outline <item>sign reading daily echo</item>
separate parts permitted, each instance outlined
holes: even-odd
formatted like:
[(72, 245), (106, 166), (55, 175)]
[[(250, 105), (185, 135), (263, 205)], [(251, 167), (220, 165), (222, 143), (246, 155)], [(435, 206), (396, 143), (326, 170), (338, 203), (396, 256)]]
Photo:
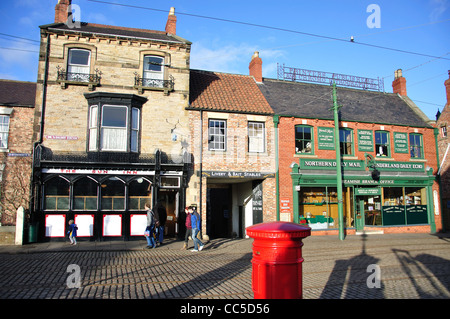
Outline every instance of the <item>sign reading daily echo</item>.
[[(416, 162), (418, 163), (408, 162), (376, 162), (375, 164), (377, 169), (381, 171), (399, 171), (420, 172), (425, 172), (425, 167), (424, 163)], [(336, 169), (336, 160), (320, 159), (300, 159), (300, 169)], [(361, 160), (342, 160), (342, 168), (345, 170), (365, 170), (366, 168), (365, 162)]]

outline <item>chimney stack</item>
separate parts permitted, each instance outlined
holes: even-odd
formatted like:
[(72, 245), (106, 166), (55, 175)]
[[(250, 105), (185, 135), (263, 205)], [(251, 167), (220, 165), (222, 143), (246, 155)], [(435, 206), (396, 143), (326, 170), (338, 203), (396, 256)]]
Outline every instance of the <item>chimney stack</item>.
[(71, 4), (71, 0), (58, 0), (58, 2), (55, 7), (55, 23), (66, 23), (68, 19), (69, 15), (68, 9)]
[(397, 93), (403, 96), (405, 96), (407, 95), (406, 84), (406, 80), (402, 75), (402, 69), (399, 69), (395, 71), (395, 78), (392, 84), (393, 89), (393, 93)]
[(176, 25), (177, 19), (175, 15), (175, 8), (171, 6), (167, 21), (165, 29), (165, 32), (168, 34), (176, 35)]
[(259, 52), (257, 51), (255, 51), (249, 64), (249, 74), (254, 77), (256, 82), (261, 83), (262, 81), (262, 60), (259, 56)]
[(448, 78), (444, 83), (446, 89), (446, 93), (447, 101), (446, 105), (450, 105), (450, 69), (448, 72), (449, 76), (449, 80)]

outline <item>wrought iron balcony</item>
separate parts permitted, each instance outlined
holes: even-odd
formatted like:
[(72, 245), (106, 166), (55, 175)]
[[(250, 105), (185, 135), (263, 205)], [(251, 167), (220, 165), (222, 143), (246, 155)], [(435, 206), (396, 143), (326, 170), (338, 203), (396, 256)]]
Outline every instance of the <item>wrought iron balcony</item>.
[(95, 70), (95, 74), (79, 73), (67, 72), (61, 67), (57, 66), (58, 71), (57, 72), (57, 81), (60, 82), (62, 88), (66, 88), (67, 84), (88, 85), (91, 92), (94, 87), (100, 85), (100, 83), (102, 72), (97, 69)]
[(169, 91), (173, 91), (174, 89), (174, 79), (172, 75), (169, 75), (169, 79), (167, 80), (158, 79), (144, 78), (140, 76), (136, 71), (135, 74), (135, 82), (134, 87), (139, 90), (139, 94), (142, 94), (143, 90), (163, 90), (166, 95)]

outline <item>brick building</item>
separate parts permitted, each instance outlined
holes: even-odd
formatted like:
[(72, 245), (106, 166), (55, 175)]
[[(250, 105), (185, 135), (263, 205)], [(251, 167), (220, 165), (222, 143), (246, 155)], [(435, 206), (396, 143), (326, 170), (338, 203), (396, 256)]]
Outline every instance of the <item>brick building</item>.
[[(258, 223), (276, 220), (275, 169), (275, 159), (276, 155), (274, 138), (273, 111), (256, 85), (257, 77), (196, 70), (190, 70), (190, 103), (189, 110), (194, 160), (194, 182), (192, 190), (198, 194), (199, 211), (203, 221), (203, 233), (212, 238), (219, 237), (245, 237), (245, 227)], [(259, 59), (256, 53), (253, 59)]]
[(30, 197), (29, 193), (30, 185), (32, 154), (32, 140), (36, 84), (31, 82), (27, 82), (7, 80), (0, 80), (0, 144), (1, 166), (1, 203), (2, 208), (1, 221), (1, 225), (15, 225), (15, 216), (17, 208), (22, 206), (28, 211)]
[(449, 134), (450, 124), (450, 70), (449, 73), (449, 78), (444, 83), (446, 94), (446, 98), (447, 102), (437, 120), (438, 137), (438, 141), (440, 164), (440, 168), (439, 172), (441, 185), (442, 207), (443, 226), (446, 230), (450, 230), (450, 138)]
[(0, 80), (0, 155), (1, 159), (0, 168), (0, 190), (1, 194), (0, 203), (0, 243), (14, 243), (14, 236), (16, 220), (16, 212), (19, 207), (23, 207), (26, 212), (28, 212), (30, 199), (30, 181), (32, 162), (32, 141), (36, 84), (31, 82), (27, 82), (7, 80)]
[[(433, 232), (441, 229), (441, 216), (439, 212), (439, 187), (434, 175), (437, 171), (437, 157), (435, 131), (431, 122), (406, 95), (406, 81), (400, 70), (396, 70), (393, 85), (394, 94), (375, 91), (337, 87), (338, 104), (342, 106), (339, 111), (339, 145), (341, 153), (343, 180), (343, 226), (347, 234), (363, 231), (396, 232)], [(332, 87), (328, 85), (271, 79), (264, 78), (258, 85), (274, 112), (274, 121), (278, 136), (278, 182), (279, 194), (278, 209), (281, 220), (308, 224), (316, 234), (338, 234), (339, 226), (336, 166), (335, 135), (333, 113)], [(316, 78), (323, 83), (323, 73)], [(308, 74), (308, 80), (312, 79), (313, 71)]]
[(184, 109), (188, 106), (189, 80), (190, 42), (176, 35), (176, 18), (173, 7), (169, 14), (165, 31), (128, 28), (71, 21), (69, 14), (71, 1), (60, 0), (55, 8), (55, 23), (40, 26), (41, 38), (36, 98), (37, 140), (33, 181), (35, 200), (33, 204), (33, 223), (38, 224), (40, 240), (64, 237), (68, 220), (74, 219), (79, 228), (78, 236), (89, 240), (113, 238), (133, 239), (142, 236), (146, 225), (144, 203), (150, 200), (154, 205), (164, 205), (168, 215), (166, 234), (175, 234), (177, 230), (176, 219), (187, 201), (186, 192), (190, 156), (183, 130), (188, 130), (188, 112)]

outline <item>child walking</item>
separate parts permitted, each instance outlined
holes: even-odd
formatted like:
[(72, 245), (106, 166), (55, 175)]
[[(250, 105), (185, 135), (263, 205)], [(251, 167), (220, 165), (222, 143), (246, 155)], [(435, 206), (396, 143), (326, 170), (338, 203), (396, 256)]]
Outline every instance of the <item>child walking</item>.
[(71, 245), (76, 245), (77, 243), (76, 239), (77, 233), (77, 226), (74, 222), (74, 220), (69, 220), (69, 231), (68, 231), (70, 242), (71, 240)]

